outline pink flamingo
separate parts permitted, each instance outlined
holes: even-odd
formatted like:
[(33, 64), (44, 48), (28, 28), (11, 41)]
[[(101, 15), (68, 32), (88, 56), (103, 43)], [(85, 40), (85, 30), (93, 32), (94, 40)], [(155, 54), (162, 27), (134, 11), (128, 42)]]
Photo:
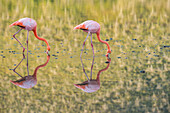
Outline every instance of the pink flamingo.
[[(108, 63), (107, 67), (103, 69), (98, 72), (97, 77), (96, 79), (92, 79), (92, 75), (91, 74), (90, 81), (86, 73), (85, 72), (84, 68), (83, 66), (83, 70), (88, 80), (88, 81), (86, 81), (82, 83), (78, 84), (74, 84), (74, 86), (84, 91), (85, 92), (91, 93), (96, 91), (100, 89), (100, 76), (101, 72), (102, 72), (108, 69), (110, 65), (111, 59), (112, 58), (107, 57), (107, 63)], [(92, 73), (92, 69), (91, 67), (91, 71)], [(94, 57), (93, 58), (94, 60)], [(92, 64), (93, 66), (93, 63)]]
[(42, 38), (40, 38), (37, 34), (36, 29), (37, 25), (36, 21), (30, 18), (23, 18), (11, 24), (10, 27), (13, 26), (19, 26), (21, 29), (16, 32), (13, 36), (19, 43), (23, 48), (23, 53), (25, 50), (25, 49), (18, 39), (14, 36), (21, 31), (23, 29), (27, 30), (27, 53), (28, 51), (28, 39), (29, 31), (33, 31), (36, 38), (45, 42), (47, 46), (47, 54), (49, 50), (50, 52), (50, 47), (46, 39)]
[(108, 55), (112, 52), (111, 51), (109, 44), (107, 42), (100, 39), (100, 27), (99, 23), (96, 22), (92, 20), (88, 20), (76, 26), (74, 29), (79, 29), (83, 30), (83, 31), (88, 33), (88, 34), (83, 44), (83, 45), (80, 57), (81, 57), (82, 53), (85, 43), (85, 42), (90, 34), (91, 38), (91, 44), (93, 52), (93, 57), (94, 55), (94, 51), (92, 43), (92, 33), (96, 33), (97, 37), (99, 41), (106, 44), (108, 49), (107, 52), (106, 56), (110, 56)]
[[(47, 55), (47, 60), (44, 64), (37, 66), (35, 70), (34, 71), (33, 75), (30, 75), (23, 77), (16, 72), (15, 73), (19, 75), (19, 76), (23, 78), (20, 79), (15, 81), (10, 80), (12, 81), (9, 82), (13, 83), (13, 84), (18, 86), (22, 88), (31, 88), (37, 84), (37, 72), (39, 68), (44, 67), (46, 66), (49, 61), (50, 57), (50, 55)], [(17, 65), (18, 68), (18, 66), (23, 60), (22, 58), (21, 62)]]
[[(11, 24), (9, 27), (15, 26), (19, 26), (21, 29), (16, 32), (13, 36), (19, 43), (23, 48), (23, 54), (25, 50), (24, 46), (20, 43), (20, 41), (14, 36), (21, 31), (23, 29), (27, 30), (27, 42), (26, 40), (27, 46), (27, 71), (29, 76), (28, 63), (28, 39), (29, 31), (33, 31), (36, 38), (45, 42), (47, 46), (47, 55), (50, 50), (50, 47), (46, 39), (42, 38), (40, 38), (37, 34), (36, 29), (37, 25), (36, 21), (30, 18), (23, 18)], [(15, 73), (15, 70), (14, 71)]]

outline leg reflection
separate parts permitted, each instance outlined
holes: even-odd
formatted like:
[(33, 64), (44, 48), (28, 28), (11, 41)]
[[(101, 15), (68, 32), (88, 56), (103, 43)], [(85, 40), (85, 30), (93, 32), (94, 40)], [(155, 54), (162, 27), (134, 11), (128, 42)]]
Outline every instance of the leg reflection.
[[(45, 63), (36, 67), (34, 71), (33, 75), (30, 75), (23, 77), (20, 75), (16, 72), (14, 73), (16, 73), (21, 77), (22, 77), (21, 79), (14, 81), (9, 81), (12, 83), (15, 85), (16, 85), (22, 88), (31, 88), (37, 84), (37, 73), (38, 69), (42, 68), (40, 67), (45, 67), (48, 63), (50, 59), (50, 55), (47, 55), (47, 59)], [(23, 60), (23, 58), (19, 64), (18, 64), (14, 70), (20, 65)]]
[(23, 58), (22, 59), (18, 64), (13, 70), (13, 72), (14, 72), (19, 76), (23, 78), (17, 71), (16, 73), (16, 70), (18, 67), (22, 62), (25, 58), (25, 54), (23, 52)]
[[(82, 83), (78, 84), (74, 84), (75, 86), (76, 87), (84, 91), (85, 92), (91, 93), (96, 91), (100, 89), (100, 76), (101, 72), (102, 72), (108, 69), (110, 65), (111, 59), (112, 58), (107, 57), (107, 61), (108, 63), (106, 67), (106, 68), (99, 70), (98, 74), (97, 75), (96, 79), (92, 79), (92, 75), (91, 74), (91, 79)], [(84, 66), (83, 67), (83, 71), (85, 71)], [(94, 62), (94, 55), (93, 57), (93, 61)], [(92, 68), (94, 63), (93, 63), (92, 63), (92, 67), (91, 65)]]

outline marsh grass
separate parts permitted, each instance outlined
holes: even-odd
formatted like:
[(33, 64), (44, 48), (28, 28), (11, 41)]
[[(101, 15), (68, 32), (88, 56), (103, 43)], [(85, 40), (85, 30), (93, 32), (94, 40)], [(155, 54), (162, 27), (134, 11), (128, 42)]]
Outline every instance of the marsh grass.
[[(29, 0), (25, 2), (21, 0), (16, 1), (12, 0), (0, 0), (0, 36), (1, 40), (0, 47), (0, 103), (0, 113), (11, 113), (18, 112), (22, 113), (31, 112), (94, 112), (131, 112), (156, 112), (165, 113), (170, 112), (169, 99), (169, 88), (170, 74), (168, 66), (169, 59), (170, 17), (170, 0), (84, 0), (49, 0), (43, 1), (33, 0)], [(47, 66), (38, 71), (38, 84), (31, 89), (23, 89), (11, 84), (8, 80), (16, 80), (18, 77), (11, 71), (15, 66), (22, 58), (21, 53), (22, 49), (12, 36), (19, 28), (16, 27), (8, 28), (11, 23), (23, 17), (29, 17), (35, 19), (37, 22), (38, 35), (47, 39), (51, 47), (51, 59)], [(86, 20), (94, 20), (100, 23), (101, 27), (101, 36), (102, 40), (109, 39), (108, 43), (110, 44), (112, 51), (111, 58), (112, 60), (109, 69), (101, 73), (101, 89), (94, 93), (85, 93), (73, 86), (74, 83), (78, 83), (87, 80), (83, 72), (79, 56), (82, 44), (87, 34), (79, 30), (73, 31), (74, 26)], [(33, 73), (36, 66), (43, 64), (46, 60), (46, 55), (44, 52), (46, 48), (44, 43), (34, 38), (33, 33), (30, 33), (29, 40), (29, 65), (30, 73)], [(95, 35), (93, 35), (93, 40), (95, 52), (95, 63), (93, 73), (93, 78), (95, 78), (99, 70), (105, 68), (107, 64), (105, 64), (106, 58), (104, 57), (107, 47), (103, 44), (99, 43)], [(92, 53), (90, 44), (90, 40), (87, 40), (85, 48), (86, 53), (83, 53), (83, 60), (86, 71), (90, 76), (90, 69), (92, 58)], [(26, 68), (26, 60), (24, 60), (20, 67), (16, 70), (23, 75), (27, 75)], [(22, 30), (17, 36), (23, 44), (26, 40), (26, 31)]]

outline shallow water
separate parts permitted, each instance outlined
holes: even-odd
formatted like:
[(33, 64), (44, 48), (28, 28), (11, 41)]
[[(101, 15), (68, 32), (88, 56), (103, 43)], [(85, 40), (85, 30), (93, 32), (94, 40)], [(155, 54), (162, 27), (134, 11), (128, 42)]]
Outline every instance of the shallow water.
[[(116, 1), (106, 0), (108, 1), (100, 0), (100, 2), (93, 0), (81, 0), (77, 2), (68, 0), (58, 1), (50, 1), (40, 2), (31, 0), (24, 3), (21, 1), (18, 2), (2, 0), (0, 3), (1, 24), (0, 25), (0, 36), (1, 40), (0, 47), (0, 60), (0, 112), (45, 112), (49, 111), (58, 112), (141, 112), (169, 112), (169, 76), (170, 74), (168, 66), (169, 58), (169, 40), (170, 34), (169, 21), (170, 19), (168, 15), (170, 13), (169, 4), (169, 0), (155, 1), (137, 1), (133, 0), (129, 2), (122, 0)], [(29, 89), (21, 88), (11, 83), (10, 80), (18, 80), (20, 77), (12, 71), (23, 58), (22, 49), (19, 44), (12, 36), (20, 28), (16, 27), (9, 28), (10, 24), (23, 17), (27, 17), (34, 18), (37, 22), (37, 30), (39, 36), (46, 39), (49, 43), (51, 48), (50, 55), (50, 60), (46, 66), (37, 70), (37, 84), (33, 87)], [(83, 71), (80, 57), (81, 49), (87, 33), (79, 30), (72, 30), (75, 26), (86, 20), (97, 20), (101, 26), (101, 39), (107, 41), (111, 47), (112, 52), (110, 56), (110, 64), (105, 56), (108, 47), (98, 41), (95, 33), (93, 36), (93, 43), (95, 55), (92, 74), (92, 78), (96, 79), (98, 72), (105, 69), (100, 75), (100, 88), (94, 92), (88, 93), (75, 87), (74, 84), (84, 83), (87, 79)], [(42, 41), (37, 40), (31, 31), (29, 37), (28, 65), (30, 76), (34, 73), (35, 68), (47, 61), (46, 46)], [(90, 79), (91, 67), (93, 58), (93, 54), (90, 42), (90, 38), (88, 38), (83, 52), (82, 59), (85, 71)], [(27, 56), (16, 70), (22, 76), (27, 76)], [(15, 36), (22, 42), (25, 48), (27, 31), (23, 30)], [(27, 55), (25, 50), (25, 56)]]

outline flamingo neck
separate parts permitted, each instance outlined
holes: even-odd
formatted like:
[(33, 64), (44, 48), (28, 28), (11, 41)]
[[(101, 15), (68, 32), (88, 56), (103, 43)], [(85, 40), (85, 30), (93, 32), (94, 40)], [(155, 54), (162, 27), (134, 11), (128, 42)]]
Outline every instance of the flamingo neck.
[(33, 77), (35, 77), (36, 79), (38, 69), (42, 67), (45, 67), (47, 64), (50, 58), (50, 55), (47, 56), (47, 61), (43, 64), (36, 67), (36, 69), (34, 71)]
[(109, 62), (106, 68), (102, 69), (98, 72), (97, 77), (96, 79), (99, 84), (100, 84), (100, 76), (101, 72), (102, 72), (108, 69), (110, 64), (110, 62)]
[(40, 38), (37, 34), (36, 27), (33, 31), (36, 38), (45, 42), (47, 46), (47, 50), (50, 51), (50, 47), (46, 39), (42, 38)]
[(108, 49), (109, 51), (110, 49), (110, 47), (108, 43), (107, 42), (100, 39), (100, 30), (98, 30), (96, 34), (98, 39), (101, 43), (105, 43), (107, 45)]

